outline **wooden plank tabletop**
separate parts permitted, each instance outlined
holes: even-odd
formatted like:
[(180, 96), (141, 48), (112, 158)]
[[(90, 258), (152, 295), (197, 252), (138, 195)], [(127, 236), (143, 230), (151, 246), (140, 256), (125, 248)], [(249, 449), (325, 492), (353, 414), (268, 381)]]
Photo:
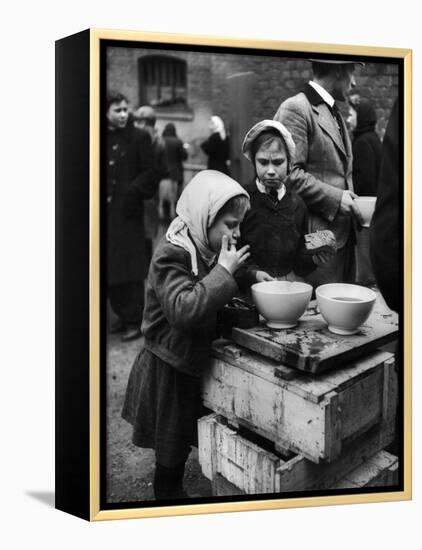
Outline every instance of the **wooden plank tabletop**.
[(310, 306), (295, 328), (280, 330), (268, 328), (263, 320), (255, 327), (248, 329), (233, 328), (232, 337), (237, 344), (283, 364), (310, 373), (316, 373), (329, 369), (342, 367), (346, 363), (357, 359), (374, 351), (381, 346), (398, 338), (398, 315), (390, 310), (379, 295), (372, 312), (366, 323), (362, 325), (356, 335), (342, 336), (331, 333), (328, 329), (327, 324), (319, 313), (316, 307), (316, 302), (311, 302)]

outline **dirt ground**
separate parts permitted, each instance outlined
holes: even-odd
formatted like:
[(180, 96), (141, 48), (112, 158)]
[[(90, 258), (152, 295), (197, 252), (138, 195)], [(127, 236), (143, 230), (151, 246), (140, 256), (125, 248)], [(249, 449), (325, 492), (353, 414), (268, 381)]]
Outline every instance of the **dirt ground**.
[[(121, 414), (127, 382), (133, 361), (143, 346), (143, 338), (132, 342), (122, 343), (119, 335), (108, 335), (107, 388), (107, 503), (150, 501), (154, 499), (152, 485), (155, 459), (153, 450), (139, 448), (133, 445), (131, 441), (132, 430), (130, 425), (121, 418)], [(202, 474), (198, 459), (197, 449), (194, 448), (189, 457), (185, 472), (184, 485), (188, 494), (197, 497), (206, 497), (211, 496), (211, 483)]]

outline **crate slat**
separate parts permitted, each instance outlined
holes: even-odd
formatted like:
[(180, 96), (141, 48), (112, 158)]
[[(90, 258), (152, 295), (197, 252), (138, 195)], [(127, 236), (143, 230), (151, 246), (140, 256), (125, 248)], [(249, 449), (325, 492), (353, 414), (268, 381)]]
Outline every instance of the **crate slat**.
[(398, 484), (398, 472), (399, 462), (397, 457), (383, 450), (370, 457), (366, 462), (347, 474), (344, 478), (332, 486), (332, 489), (339, 489), (373, 487), (382, 487), (393, 486)]

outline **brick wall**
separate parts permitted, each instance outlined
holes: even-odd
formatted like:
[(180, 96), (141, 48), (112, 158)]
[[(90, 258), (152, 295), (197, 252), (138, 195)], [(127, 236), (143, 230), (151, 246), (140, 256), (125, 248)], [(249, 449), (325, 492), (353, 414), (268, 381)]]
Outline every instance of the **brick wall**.
[[(273, 117), (280, 103), (287, 98), (297, 93), (311, 77), (311, 64), (307, 60), (284, 57), (248, 56), (241, 54), (215, 54), (166, 50), (154, 50), (143, 48), (110, 48), (107, 53), (107, 83), (110, 88), (117, 89), (126, 94), (133, 108), (138, 107), (139, 93), (138, 59), (151, 53), (169, 55), (185, 60), (187, 64), (188, 104), (191, 111), (191, 117), (160, 114), (156, 127), (160, 132), (169, 120), (175, 123), (179, 136), (190, 144), (190, 163), (205, 164), (206, 159), (200, 148), (200, 143), (208, 136), (208, 122), (211, 115), (216, 114), (222, 117), (229, 129), (233, 126), (233, 104), (237, 98), (230, 95), (227, 77), (240, 73), (253, 73), (255, 83), (240, 93), (250, 94), (251, 112), (245, 113), (246, 127), (260, 120)], [(393, 102), (398, 92), (398, 65), (379, 63), (367, 63), (364, 68), (359, 68), (356, 75), (357, 88), (362, 98), (370, 98), (375, 105), (378, 118), (377, 131), (382, 139)], [(238, 135), (231, 148), (239, 149), (242, 136)]]
[[(216, 94), (224, 97), (225, 88), (224, 75), (229, 74), (228, 70), (235, 72), (240, 70), (254, 72), (257, 76), (254, 95), (253, 123), (265, 118), (272, 118), (281, 102), (300, 91), (305, 83), (309, 81), (312, 77), (311, 65), (309, 61), (301, 59), (258, 57), (231, 56), (230, 63), (221, 56), (213, 56), (214, 92), (213, 105), (220, 106), (219, 112), (227, 119), (231, 118), (226, 101), (215, 101)], [(392, 106), (398, 93), (398, 65), (379, 63), (368, 63), (363, 67), (357, 69), (356, 80), (356, 89), (362, 98), (370, 99), (375, 105), (378, 120), (377, 129), (379, 136), (383, 136)]]

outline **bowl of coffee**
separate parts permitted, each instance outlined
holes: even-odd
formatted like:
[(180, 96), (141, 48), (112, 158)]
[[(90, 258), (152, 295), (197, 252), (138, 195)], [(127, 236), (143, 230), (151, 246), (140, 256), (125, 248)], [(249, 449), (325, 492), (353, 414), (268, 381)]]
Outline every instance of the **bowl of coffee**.
[(367, 320), (372, 310), (376, 300), (377, 295), (373, 290), (359, 285), (342, 283), (332, 283), (319, 286), (316, 290), (316, 295), (318, 306), (322, 316), (328, 325), (328, 329), (335, 334), (344, 335), (351, 335), (356, 333), (361, 325)]

